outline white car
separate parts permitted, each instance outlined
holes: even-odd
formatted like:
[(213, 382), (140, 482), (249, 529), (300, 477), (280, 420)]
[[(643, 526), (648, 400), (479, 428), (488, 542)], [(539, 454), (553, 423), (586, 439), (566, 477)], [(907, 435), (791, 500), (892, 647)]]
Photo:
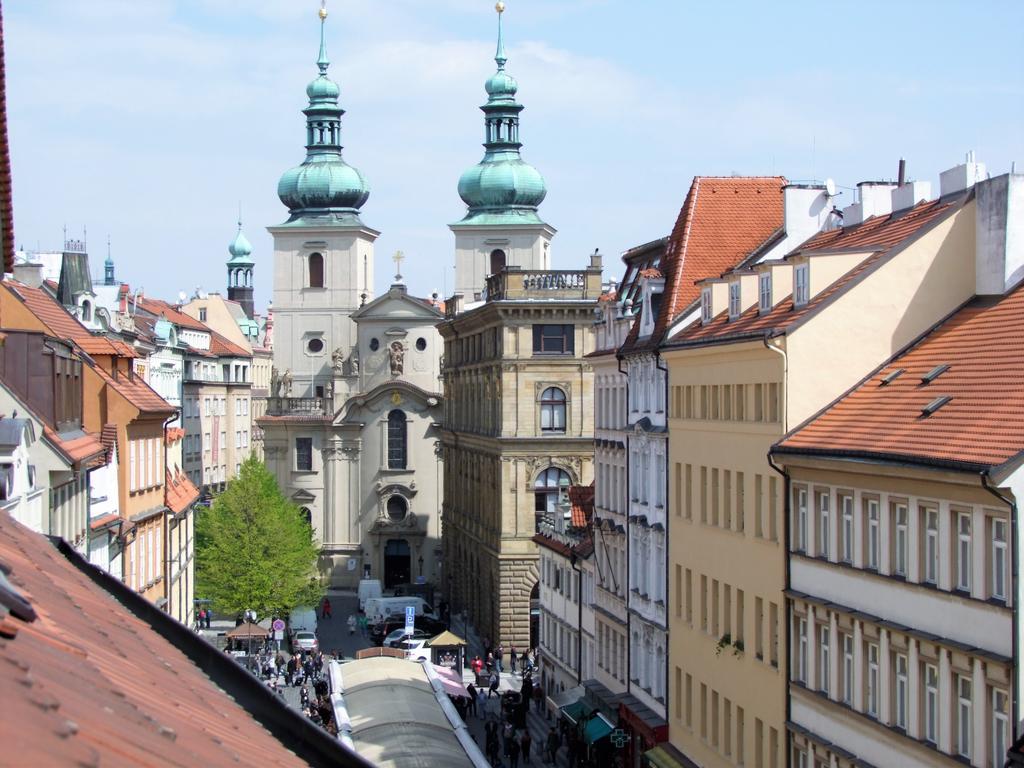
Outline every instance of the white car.
[(423, 630), (415, 629), (411, 635), (406, 635), (404, 627), (392, 631), (387, 635), (383, 643), (384, 647), (396, 648), (402, 640), (407, 639), (415, 641), (428, 639), (432, 636)]
[(293, 651), (318, 651), (318, 641), (314, 633), (309, 631), (301, 630), (294, 634), (292, 641)]
[(405, 652), (406, 659), (416, 661), (430, 660), (430, 652), (429, 639), (413, 639), (400, 642), (397, 647)]

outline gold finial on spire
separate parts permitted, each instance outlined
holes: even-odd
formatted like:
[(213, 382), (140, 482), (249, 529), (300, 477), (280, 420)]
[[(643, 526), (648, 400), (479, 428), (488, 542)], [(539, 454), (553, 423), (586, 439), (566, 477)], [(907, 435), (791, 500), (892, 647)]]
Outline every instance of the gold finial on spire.
[(502, 0), (498, 0), (495, 6), (495, 10), (496, 10), (498, 14), (502, 14), (505, 10), (505, 4)]
[(326, 20), (328, 13), (326, 7), (326, 0), (321, 0), (321, 7), (318, 12), (319, 17), (322, 21)]

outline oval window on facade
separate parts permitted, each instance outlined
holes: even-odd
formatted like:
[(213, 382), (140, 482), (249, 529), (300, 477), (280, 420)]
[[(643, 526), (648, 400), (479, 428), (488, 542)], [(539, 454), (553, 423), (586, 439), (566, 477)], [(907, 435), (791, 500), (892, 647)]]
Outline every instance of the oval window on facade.
[(307, 350), (312, 354), (318, 354), (322, 352), (324, 348), (324, 341), (320, 338), (312, 338), (307, 343)]
[(369, 343), (369, 347), (371, 351), (376, 351), (379, 349), (380, 343), (377, 338), (372, 338)]
[(416, 349), (421, 352), (427, 349), (427, 343), (425, 338), (421, 337), (416, 340)]

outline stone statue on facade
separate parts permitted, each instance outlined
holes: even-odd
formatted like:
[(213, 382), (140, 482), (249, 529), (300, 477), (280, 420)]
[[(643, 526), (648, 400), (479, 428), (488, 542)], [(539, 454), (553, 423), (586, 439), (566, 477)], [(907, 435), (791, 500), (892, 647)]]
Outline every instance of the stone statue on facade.
[(290, 397), (292, 388), (293, 377), (290, 369), (286, 369), (280, 380), (280, 397)]
[(353, 351), (353, 352), (349, 358), (350, 370), (351, 375), (359, 375), (359, 367), (360, 363), (358, 353), (357, 351)]
[(270, 378), (270, 397), (279, 397), (280, 377), (276, 366), (272, 366)]
[(333, 351), (331, 356), (332, 362), (332, 368), (334, 372), (341, 373), (343, 367), (344, 357), (342, 350), (338, 348)]
[(404, 349), (401, 341), (394, 341), (390, 346), (389, 350), (390, 368), (392, 376), (398, 376), (403, 374), (404, 368)]

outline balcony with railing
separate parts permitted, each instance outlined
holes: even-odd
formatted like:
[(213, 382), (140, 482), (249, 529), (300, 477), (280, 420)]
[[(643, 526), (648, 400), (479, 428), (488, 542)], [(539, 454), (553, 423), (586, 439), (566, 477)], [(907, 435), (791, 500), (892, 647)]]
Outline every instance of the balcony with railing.
[(267, 407), (266, 414), (270, 416), (294, 416), (325, 417), (329, 416), (329, 399), (322, 397), (272, 397), (267, 399)]
[(601, 292), (601, 269), (592, 267), (578, 270), (525, 270), (519, 267), (508, 266), (501, 271), (486, 277), (486, 301), (539, 299), (556, 300), (596, 300)]

